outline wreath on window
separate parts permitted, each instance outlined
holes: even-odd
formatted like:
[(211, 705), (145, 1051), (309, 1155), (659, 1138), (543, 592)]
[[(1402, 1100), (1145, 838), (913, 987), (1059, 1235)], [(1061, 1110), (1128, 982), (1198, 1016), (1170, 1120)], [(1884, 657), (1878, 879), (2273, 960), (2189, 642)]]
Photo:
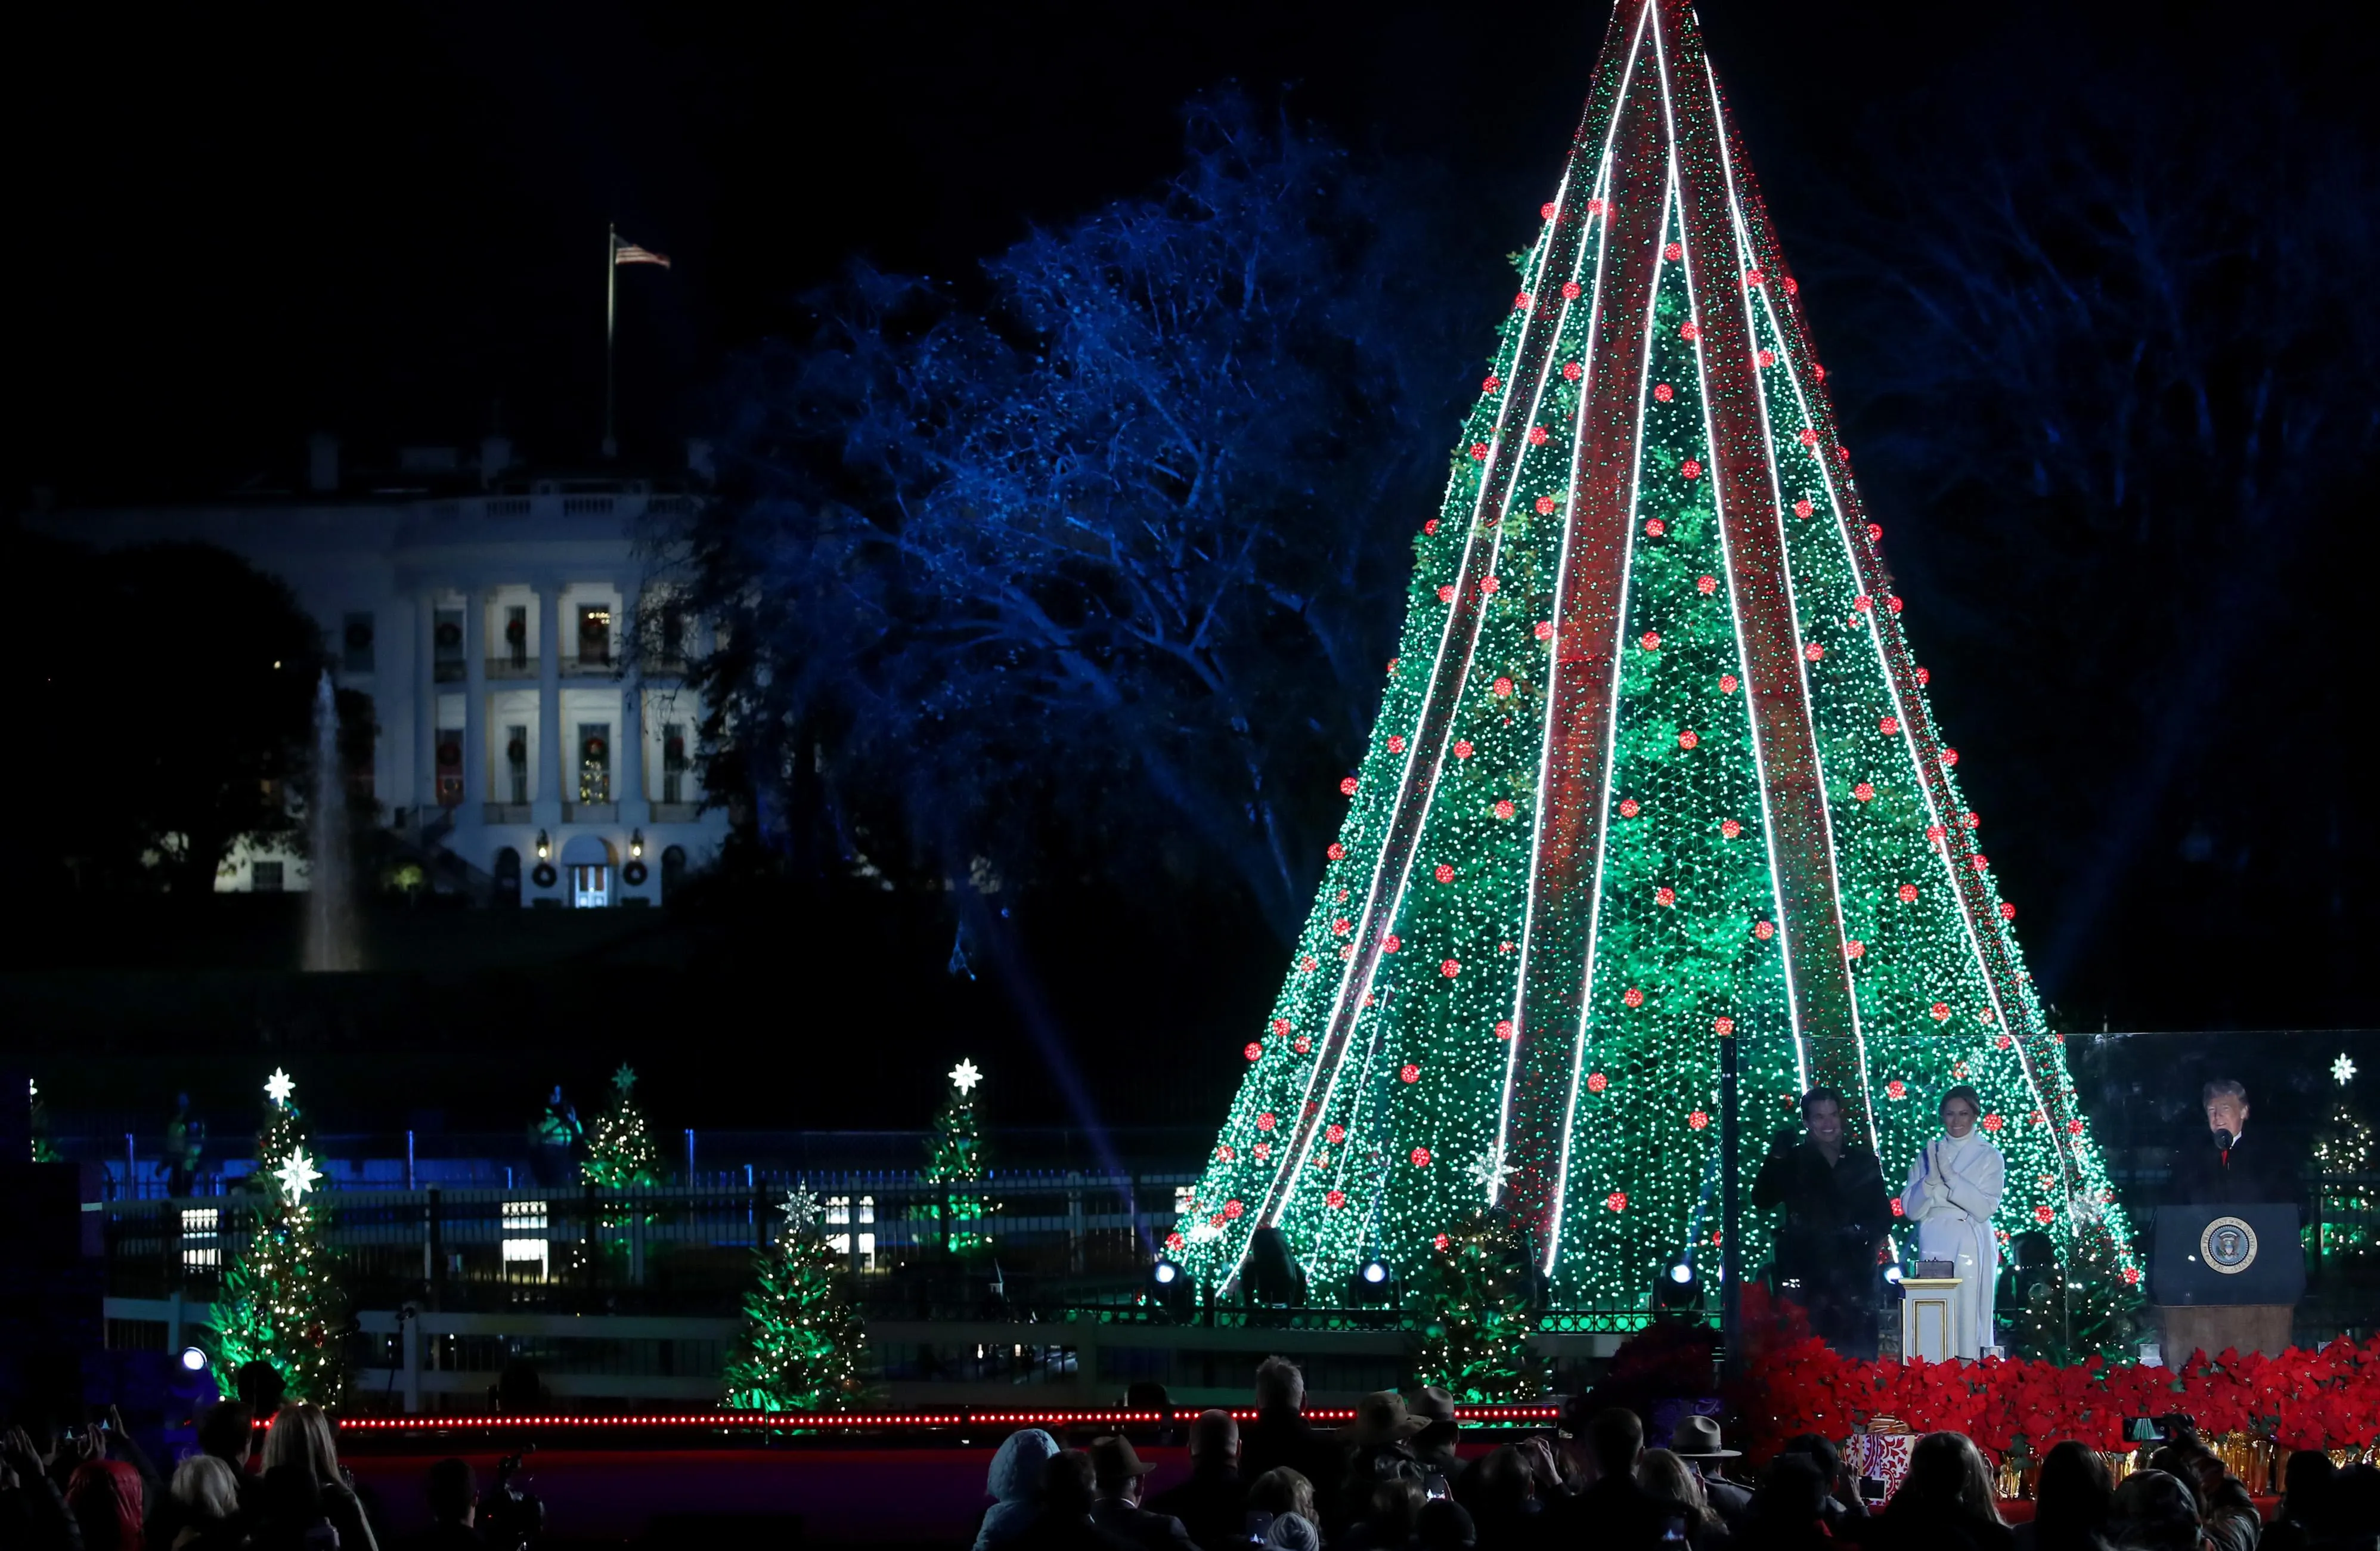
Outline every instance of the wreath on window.
[(525, 740), (516, 739), (507, 743), (506, 751), (508, 762), (516, 765), (525, 764), (528, 751)]
[(462, 641), (462, 629), (459, 624), (450, 621), (442, 621), (436, 625), (434, 634), (435, 642), (440, 649), (451, 650), (460, 647)]
[(640, 886), (645, 883), (648, 876), (648, 870), (645, 863), (639, 860), (633, 860), (625, 864), (622, 870), (623, 880), (631, 886)]
[(585, 758), (590, 761), (599, 761), (604, 759), (608, 751), (607, 740), (601, 737), (590, 736), (584, 740), (583, 751)]
[(686, 744), (682, 738), (673, 737), (665, 739), (663, 749), (665, 759), (673, 763), (684, 761), (686, 751)]
[(516, 617), (508, 619), (504, 633), (508, 643), (517, 646), (525, 643), (527, 633), (525, 619)]
[(531, 875), (533, 883), (540, 888), (549, 888), (553, 886), (558, 880), (558, 873), (552, 863), (540, 861), (534, 869)]

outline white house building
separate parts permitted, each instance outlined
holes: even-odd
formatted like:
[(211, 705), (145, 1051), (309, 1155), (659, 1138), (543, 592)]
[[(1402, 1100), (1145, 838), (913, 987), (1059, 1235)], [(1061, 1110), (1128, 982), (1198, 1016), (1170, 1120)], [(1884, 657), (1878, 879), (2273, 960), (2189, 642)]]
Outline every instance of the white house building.
[[(315, 439), (305, 490), (227, 497), (215, 502), (55, 511), (35, 519), (44, 531), (103, 549), (164, 541), (211, 542), (284, 579), (323, 627), (339, 684), (370, 697), (378, 727), (370, 788), (385, 825), (434, 865), (441, 886), (464, 886), (494, 903), (586, 908), (658, 902), (682, 876), (710, 861), (727, 830), (724, 812), (704, 812), (692, 757), (700, 709), (679, 681), (685, 661), (706, 647), (705, 626), (676, 609), (638, 542), (640, 519), (689, 510), (708, 479), (699, 446), (682, 478), (540, 477), (516, 467), (507, 440), (487, 437), (475, 466), (456, 447), (406, 449), (395, 470), (343, 482), (336, 442)], [(222, 872), (219, 890), (304, 887), (302, 858), (269, 850), (241, 851)]]

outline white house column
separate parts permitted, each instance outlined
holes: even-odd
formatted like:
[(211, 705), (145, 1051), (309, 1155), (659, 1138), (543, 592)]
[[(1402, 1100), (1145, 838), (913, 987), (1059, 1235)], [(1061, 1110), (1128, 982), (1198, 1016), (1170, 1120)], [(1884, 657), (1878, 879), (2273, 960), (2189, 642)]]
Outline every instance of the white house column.
[(559, 622), (562, 592), (559, 584), (540, 583), (538, 587), (540, 675), (538, 776), (532, 809), (534, 821), (542, 825), (560, 824), (564, 797), (560, 702)]
[(640, 632), (638, 626), (640, 598), (635, 591), (623, 587), (621, 633), (626, 635), (627, 650), (619, 653), (631, 666), (622, 691), (623, 707), (615, 746), (614, 789), (620, 823), (638, 826), (650, 820), (643, 786), (645, 751), (641, 717)]
[[(475, 826), (484, 824), (485, 803), (492, 794), (488, 761), (486, 668), (486, 617), (490, 601), (487, 592), (473, 586), (465, 590), (464, 617), (465, 683), (466, 701), (463, 763), (463, 801), (458, 810), (458, 823)], [(468, 859), (478, 864), (477, 857)]]
[(435, 751), (435, 708), (437, 687), (434, 681), (434, 644), (435, 591), (424, 588), (416, 594), (415, 652), (410, 677), (416, 687), (414, 694), (414, 775), (408, 804), (414, 808), (414, 823), (424, 828), (436, 818)]

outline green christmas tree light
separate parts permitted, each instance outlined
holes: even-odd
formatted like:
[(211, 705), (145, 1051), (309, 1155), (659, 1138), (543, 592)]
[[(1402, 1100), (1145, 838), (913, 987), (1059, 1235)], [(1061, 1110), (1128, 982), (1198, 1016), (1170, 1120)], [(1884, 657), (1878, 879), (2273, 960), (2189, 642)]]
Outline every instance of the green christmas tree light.
[(1481, 1211), (1438, 1240), (1413, 1289), (1426, 1324), (1416, 1368), (1424, 1383), (1443, 1386), (1460, 1404), (1502, 1404), (1539, 1398), (1548, 1391), (1545, 1366), (1527, 1340), (1536, 1323), (1532, 1304), (1533, 1278), (1528, 1249), (1505, 1214)]
[[(2140, 1279), (2128, 1227), (2038, 1002), (1925, 688), (1797, 299), (1684, 0), (1626, 0), (1617, 8), (1562, 181), (1548, 203), (1438, 512), (1416, 534), (1408, 614), (1367, 755), (1340, 788), (1353, 800), (1277, 1000), (1242, 1050), (1251, 1066), (1170, 1250), (1203, 1282), (1232, 1278), (1257, 1227), (1280, 1226), (1319, 1286), (1343, 1279), (1375, 1241), (1408, 1279), (1483, 1206), (1509, 1210), (1561, 1303), (1644, 1311), (1665, 1267), (1713, 1248), (1719, 1039), (1737, 1037), (1745, 1137), (1791, 1122), (1799, 1093), (1829, 1082), (1894, 1180), (1933, 1130), (1939, 1093), (1966, 1081), (1985, 1097), (1984, 1130), (2009, 1161), (1999, 1230), (2046, 1232), (2073, 1274), (2103, 1283), (2111, 1307)], [(1756, 1213), (1743, 1225), (1746, 1270), (1764, 1262), (1773, 1224)]]
[(2324, 1259), (2362, 1263), (2372, 1259), (2375, 1249), (2368, 1227), (2373, 1194), (2362, 1182), (2380, 1167), (2380, 1147), (2373, 1127), (2351, 1094), (2351, 1081), (2358, 1069), (2344, 1052), (2333, 1061), (2329, 1071), (2340, 1091), (2325, 1125), (2317, 1134), (2313, 1154), (2322, 1194), (2319, 1251)]
[(254, 1229), (240, 1254), (226, 1270), (205, 1342), (219, 1371), (229, 1374), (252, 1361), (264, 1360), (281, 1374), (290, 1398), (334, 1407), (346, 1394), (349, 1377), (345, 1345), (348, 1305), (327, 1242), (329, 1208), (308, 1198), (323, 1177), (310, 1153), (289, 1075), (277, 1068), (265, 1086), (269, 1098), (249, 1188), (256, 1194)]
[(638, 1076), (625, 1061), (611, 1079), (614, 1093), (612, 1104), (598, 1117), (581, 1167), (585, 1180), (610, 1189), (661, 1184), (658, 1164), (660, 1154), (632, 1093)]
[(868, 1398), (862, 1324), (839, 1275), (837, 1255), (825, 1240), (818, 1200), (805, 1191), (787, 1195), (782, 1226), (757, 1259), (758, 1285), (746, 1298), (742, 1350), (727, 1369), (724, 1406), (731, 1410), (775, 1412), (816, 1413), (847, 1411)]
[[(931, 1185), (978, 1184), (984, 1176), (982, 1138), (973, 1093), (983, 1075), (971, 1060), (964, 1059), (950, 1072), (951, 1092), (936, 1117), (928, 1143), (929, 1160), (924, 1180)], [(991, 1241), (982, 1224), (988, 1210), (983, 1196), (970, 1191), (950, 1191), (946, 1193), (949, 1214), (947, 1245), (954, 1253), (970, 1254), (988, 1251)], [(929, 1215), (938, 1215), (942, 1206), (939, 1202), (924, 1208)]]

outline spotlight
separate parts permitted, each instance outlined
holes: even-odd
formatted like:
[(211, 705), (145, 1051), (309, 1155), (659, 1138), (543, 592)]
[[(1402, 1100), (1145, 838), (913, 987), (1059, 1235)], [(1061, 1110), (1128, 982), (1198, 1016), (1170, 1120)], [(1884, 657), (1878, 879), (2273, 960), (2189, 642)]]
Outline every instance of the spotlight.
[(1682, 1260), (1670, 1265), (1653, 1288), (1653, 1301), (1657, 1311), (1676, 1314), (1685, 1314), (1700, 1309), (1704, 1301), (1704, 1288), (1696, 1268), (1690, 1260)]
[(1681, 1285), (1686, 1285), (1692, 1282), (1694, 1275), (1694, 1268), (1685, 1263), (1680, 1263), (1670, 1267), (1669, 1276), (1672, 1282)]
[(180, 1364), (186, 1371), (195, 1374), (205, 1372), (209, 1365), (209, 1359), (205, 1351), (195, 1344), (185, 1348), (180, 1356)]
[(1172, 1262), (1160, 1259), (1153, 1267), (1152, 1277), (1155, 1284), (1161, 1288), (1170, 1287), (1180, 1276), (1179, 1268)]
[(1149, 1304), (1166, 1310), (1177, 1322), (1187, 1323), (1195, 1317), (1196, 1294), (1194, 1283), (1184, 1268), (1170, 1259), (1159, 1258), (1150, 1268), (1146, 1300)]
[(1902, 1271), (1900, 1266), (1897, 1264), (1887, 1266), (1884, 1272), (1884, 1279), (1888, 1284), (1898, 1285), (1902, 1282)]
[(1397, 1289), (1394, 1275), (1384, 1260), (1376, 1254), (1367, 1258), (1349, 1279), (1347, 1286), (1347, 1300), (1350, 1305), (1389, 1305), (1397, 1302)]

